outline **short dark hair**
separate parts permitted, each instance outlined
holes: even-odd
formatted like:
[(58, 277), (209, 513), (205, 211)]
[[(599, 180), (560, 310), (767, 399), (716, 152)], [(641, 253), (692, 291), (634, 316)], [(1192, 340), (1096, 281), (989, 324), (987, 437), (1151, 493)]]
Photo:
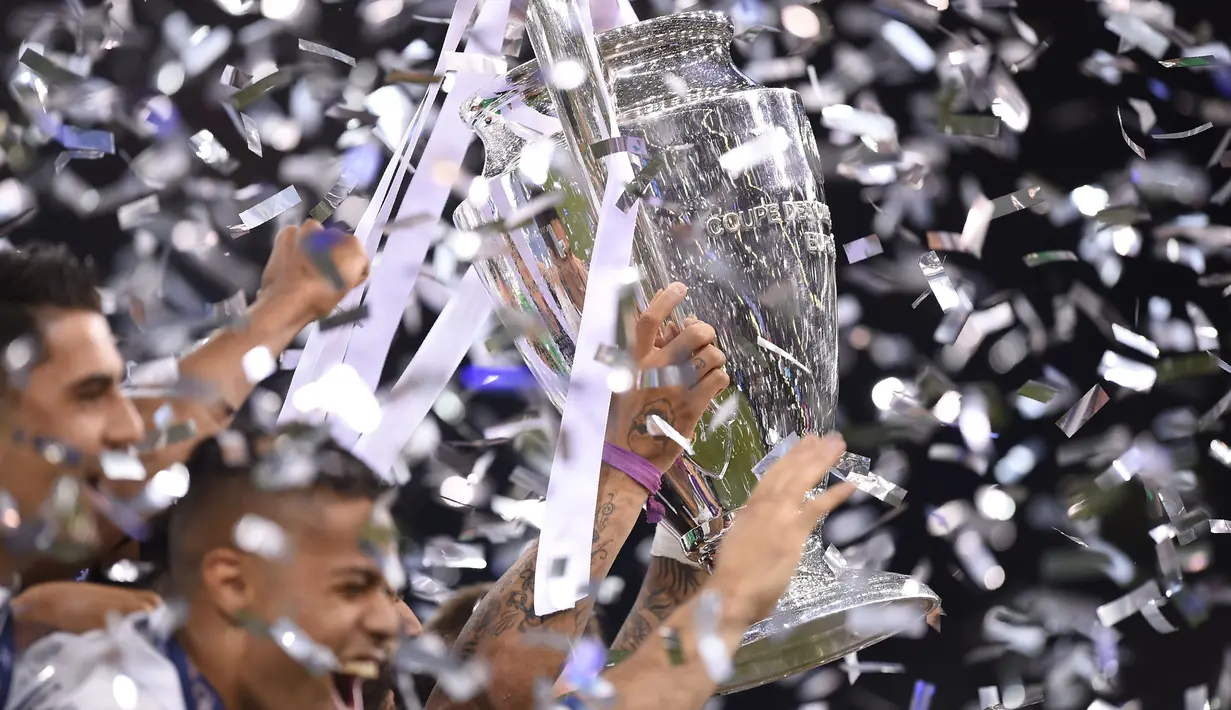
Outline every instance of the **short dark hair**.
[[(80, 260), (64, 245), (32, 244), (19, 249), (0, 249), (0, 355), (14, 342), (25, 336), (36, 336), (38, 332), (38, 316), (40, 310), (54, 308), (102, 312), (101, 300), (90, 265)], [(7, 385), (7, 373), (0, 367), (0, 387)]]
[[(270, 434), (249, 428), (228, 430), (199, 444), (185, 463), (190, 475), (188, 492), (169, 510), (166, 528), (166, 546), (163, 553), (171, 586), (182, 593), (180, 586), (194, 577), (203, 554), (228, 540), (234, 526), (244, 514), (264, 512), (279, 501), (298, 495), (326, 493), (348, 500), (360, 499), (375, 500), (392, 489), (392, 485), (336, 442), (322, 429), (295, 424)], [(276, 473), (279, 467), (286, 466), (292, 457), (296, 466), (310, 460), (316, 472), (302, 485), (274, 488), (261, 483), (263, 474)]]

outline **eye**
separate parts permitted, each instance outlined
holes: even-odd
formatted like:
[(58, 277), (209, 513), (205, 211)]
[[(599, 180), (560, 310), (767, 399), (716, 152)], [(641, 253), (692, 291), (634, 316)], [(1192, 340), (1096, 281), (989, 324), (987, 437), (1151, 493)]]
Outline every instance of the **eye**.
[(365, 595), (371, 591), (371, 585), (359, 580), (356, 580), (343, 583), (337, 586), (336, 591), (345, 598), (350, 599), (356, 599)]

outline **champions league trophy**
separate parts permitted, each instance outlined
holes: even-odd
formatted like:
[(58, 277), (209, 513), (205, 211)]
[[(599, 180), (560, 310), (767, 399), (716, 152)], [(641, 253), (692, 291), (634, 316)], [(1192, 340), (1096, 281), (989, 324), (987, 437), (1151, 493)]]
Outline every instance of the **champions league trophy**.
[[(761, 87), (736, 70), (729, 54), (734, 27), (723, 13), (692, 12), (653, 19), (606, 32), (597, 37), (603, 70), (627, 152), (639, 154), (642, 168), (630, 189), (643, 199), (632, 253), (651, 293), (678, 279), (690, 288), (684, 309), (716, 328), (738, 402), (733, 417), (695, 443), (695, 455), (681, 458), (665, 478), (660, 496), (667, 512), (663, 522), (678, 534), (689, 558), (708, 567), (724, 533), (758, 481), (758, 464), (784, 436), (833, 429), (838, 385), (835, 250), (817, 146), (799, 96), (793, 90)], [(490, 199), (464, 202), (453, 217), (460, 229), (484, 229), (514, 211), (539, 212), (535, 219), (505, 225), (503, 250), (475, 263), (507, 321), (540, 321), (546, 329), (520, 335), (517, 346), (554, 405), (563, 407), (587, 281), (587, 268), (597, 223), (594, 189), (585, 172), (604, 169), (598, 156), (531, 176), (521, 155), (527, 143), (544, 140), (530, 126), (535, 118), (560, 117), (564, 133), (553, 136), (560, 156), (596, 140), (577, 101), (557, 112), (561, 90), (545, 81), (535, 60), (509, 71), (498, 85), (477, 95), (462, 111), (485, 146)], [(830, 569), (818, 522), (791, 583), (772, 615), (750, 627), (733, 659), (735, 674), (719, 691), (726, 693), (753, 687), (835, 660), (890, 636), (938, 608), (940, 600), (930, 589), (909, 577), (886, 572)], [(569, 54), (560, 48), (563, 0), (531, 0), (527, 29), (538, 54)], [(740, 148), (757, 152), (743, 167), (729, 165)], [(561, 199), (552, 210), (534, 210), (532, 200)]]

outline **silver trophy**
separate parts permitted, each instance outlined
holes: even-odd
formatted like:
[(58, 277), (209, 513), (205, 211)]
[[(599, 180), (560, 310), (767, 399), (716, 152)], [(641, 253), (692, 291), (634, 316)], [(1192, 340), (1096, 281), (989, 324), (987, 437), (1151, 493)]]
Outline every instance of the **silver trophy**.
[[(633, 252), (649, 294), (677, 280), (690, 287), (684, 310), (713, 325), (728, 359), (736, 413), (711, 434), (697, 436), (695, 456), (683, 457), (666, 476), (661, 494), (670, 526), (692, 560), (708, 567), (723, 535), (758, 481), (758, 465), (785, 436), (833, 429), (838, 388), (835, 248), (818, 152), (807, 115), (795, 91), (760, 87), (736, 69), (729, 54), (734, 26), (721, 12), (692, 12), (658, 18), (603, 33), (597, 38), (603, 75), (626, 151), (638, 157), (638, 177), (628, 190), (643, 200)], [(569, 93), (544, 80), (537, 62), (528, 62), (467, 103), (462, 112), (485, 146), (490, 199), (465, 201), (453, 216), (459, 229), (492, 233), (502, 243), (476, 264), (507, 325), (520, 332), (516, 345), (555, 406), (563, 407), (585, 293), (587, 268), (596, 229), (594, 173), (603, 169), (596, 143), (584, 85)], [(726, 693), (753, 687), (829, 662), (888, 637), (940, 607), (934, 591), (909, 577), (886, 572), (830, 569), (818, 522), (793, 580), (772, 615), (749, 628), (734, 659), (735, 675), (720, 690)], [(527, 29), (540, 58), (545, 50), (567, 57), (585, 50), (561, 45), (567, 0), (531, 1)], [(557, 158), (549, 167), (532, 161), (543, 141), (555, 141)], [(559, 117), (563, 135), (542, 135), (543, 116)], [(534, 209), (545, 200), (556, 206), (550, 210)], [(527, 219), (507, 219), (519, 210)]]

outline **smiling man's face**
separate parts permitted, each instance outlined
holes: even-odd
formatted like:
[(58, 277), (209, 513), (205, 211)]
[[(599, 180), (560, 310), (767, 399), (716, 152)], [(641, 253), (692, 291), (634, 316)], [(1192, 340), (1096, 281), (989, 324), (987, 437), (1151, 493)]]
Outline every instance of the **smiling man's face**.
[(128, 448), (142, 439), (143, 423), (131, 401), (121, 392), (124, 364), (107, 321), (101, 313), (88, 310), (48, 308), (37, 312), (38, 333), (14, 342), (19, 345), (37, 342), (34, 351), (36, 359), (18, 375), (6, 372), (0, 415), (0, 486), (13, 496), (23, 519), (33, 515), (48, 496), (56, 479), (62, 476), (96, 477), (100, 474), (99, 459), (102, 451)]

